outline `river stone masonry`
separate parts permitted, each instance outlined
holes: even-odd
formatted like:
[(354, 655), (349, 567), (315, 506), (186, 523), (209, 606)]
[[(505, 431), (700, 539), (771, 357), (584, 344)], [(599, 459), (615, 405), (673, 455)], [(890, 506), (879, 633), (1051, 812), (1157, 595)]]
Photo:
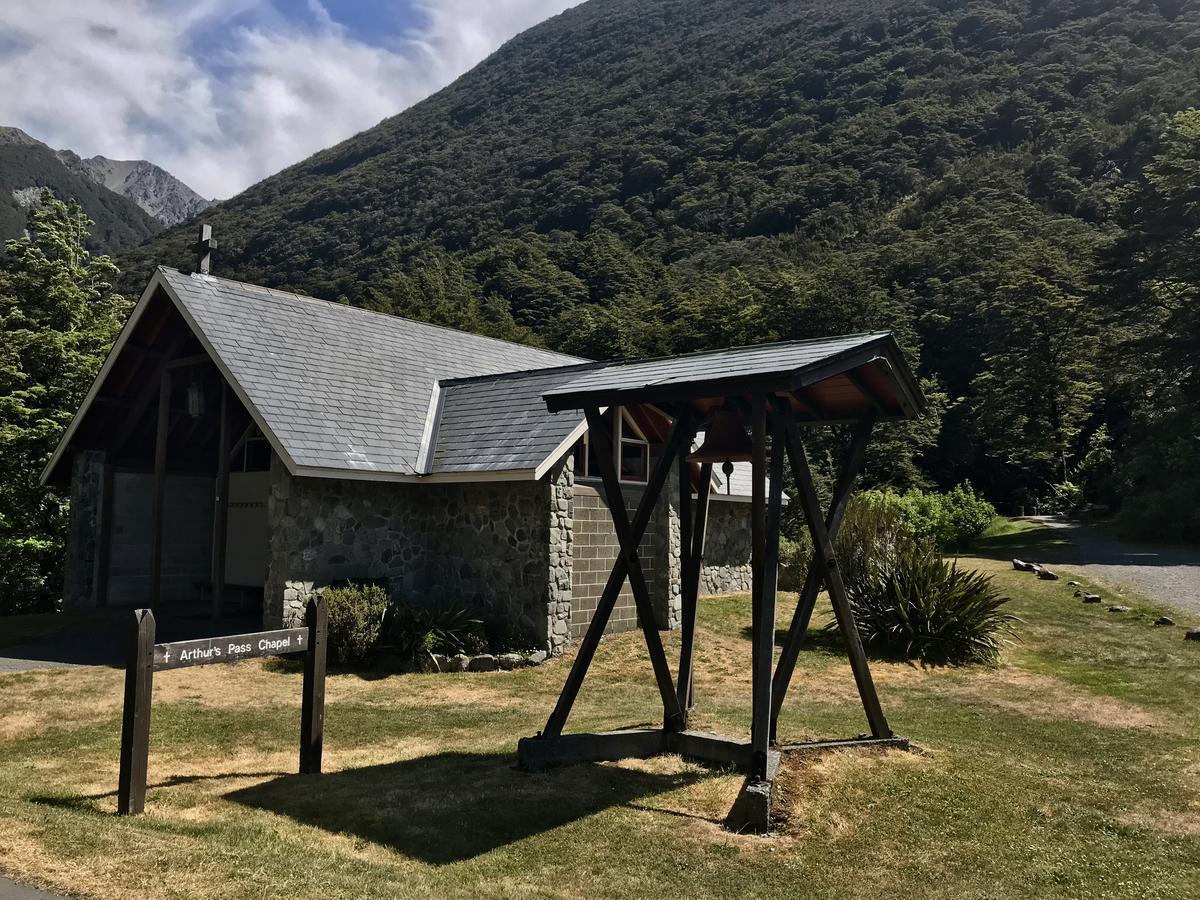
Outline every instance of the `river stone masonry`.
[(714, 500), (710, 503), (703, 564), (701, 573), (700, 592), (703, 596), (745, 592), (751, 589), (752, 574), (751, 563), (751, 540), (749, 514), (749, 504), (740, 501)]
[(268, 574), (264, 597), (264, 622), (269, 626), (289, 626), (301, 622), (308, 600), (326, 586), (351, 580), (384, 584), (390, 594), (416, 604), (446, 603), (465, 606), (482, 615), (507, 619), (535, 645), (557, 654), (566, 647), (569, 632), (572, 570), (571, 471), (569, 457), (542, 480), (428, 485), (294, 477), (273, 458), (267, 511), (269, 531)]

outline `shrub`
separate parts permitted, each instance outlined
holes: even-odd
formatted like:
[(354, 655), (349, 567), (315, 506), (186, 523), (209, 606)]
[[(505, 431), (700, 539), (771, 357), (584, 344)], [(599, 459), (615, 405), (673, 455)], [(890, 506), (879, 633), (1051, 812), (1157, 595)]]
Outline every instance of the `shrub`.
[(947, 562), (934, 549), (915, 540), (902, 538), (860, 570), (846, 585), (863, 643), (875, 650), (932, 665), (996, 662), (1005, 632), (1011, 634), (1011, 624), (1017, 618), (1000, 610), (1009, 599), (1000, 595), (991, 577), (974, 570), (959, 569), (957, 562)]
[(406, 604), (392, 604), (387, 614), (382, 643), (399, 658), (403, 665), (418, 669), (429, 669), (433, 654), (453, 655), (460, 653), (475, 654), (486, 649), (483, 622), (463, 609), (446, 605), (423, 607)]
[(844, 580), (848, 583), (864, 576), (870, 565), (890, 551), (898, 541), (914, 538), (913, 526), (900, 495), (893, 492), (872, 490), (859, 493), (852, 497), (835, 541), (835, 549)]
[(800, 591), (804, 583), (811, 554), (811, 540), (794, 540), (780, 536), (778, 588), (784, 591)]
[(1133, 539), (1167, 541), (1194, 541), (1200, 539), (1200, 480), (1180, 479), (1173, 490), (1144, 490), (1135, 496), (1126, 497), (1119, 520), (1119, 525), (1122, 535)]
[(962, 483), (946, 493), (924, 492), (914, 488), (902, 494), (889, 490), (871, 490), (858, 493), (851, 501), (847, 514), (847, 521), (857, 514), (875, 522), (874, 528), (882, 530), (887, 536), (904, 531), (919, 542), (928, 543), (945, 550), (962, 549), (983, 534), (998, 514), (993, 506), (975, 493), (970, 483)]
[(514, 651), (529, 651), (538, 648), (540, 643), (530, 630), (508, 616), (501, 615), (487, 618), (483, 624), (485, 649), (493, 653), (502, 653)]
[(327, 606), (329, 652), (338, 664), (353, 665), (364, 662), (375, 649), (379, 641), (384, 618), (388, 608), (388, 600), (383, 587), (368, 585), (364, 586), (330, 587), (321, 592)]
[(943, 531), (939, 536), (939, 546), (943, 549), (962, 549), (984, 534), (997, 516), (994, 506), (985, 499), (976, 494), (969, 482), (963, 482), (939, 497), (942, 510)]

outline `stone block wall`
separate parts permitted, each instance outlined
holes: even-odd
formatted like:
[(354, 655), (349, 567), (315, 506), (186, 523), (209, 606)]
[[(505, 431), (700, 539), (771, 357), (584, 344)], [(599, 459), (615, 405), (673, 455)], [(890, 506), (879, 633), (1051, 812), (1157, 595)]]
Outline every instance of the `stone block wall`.
[(67, 533), (63, 593), (64, 606), (68, 608), (83, 608), (96, 604), (97, 540), (103, 501), (105, 454), (101, 451), (79, 451), (72, 462), (72, 477), (70, 489), (68, 534)]
[[(573, 639), (581, 638), (586, 631), (617, 556), (618, 543), (602, 485), (598, 481), (590, 480), (586, 483), (576, 482), (574, 487), (575, 541), (575, 573), (572, 596), (573, 603), (570, 634)], [(678, 627), (680, 616), (679, 523), (676, 505), (668, 493), (677, 482), (673, 474), (656, 507), (639, 548), (639, 556), (650, 592), (657, 626), (661, 629)], [(635, 602), (627, 579), (606, 628), (606, 633), (629, 630), (638, 626)], [(637, 486), (628, 486), (621, 490), (628, 515), (632, 518), (643, 493)]]
[[(583, 483), (576, 481), (574, 488), (573, 516), (574, 520), (574, 568), (570, 638), (579, 639), (586, 632), (617, 555), (618, 543), (601, 486), (593, 482)], [(606, 628), (606, 633), (630, 630), (637, 627), (637, 613), (632, 593), (627, 581), (620, 593)], [(654, 535), (649, 529), (639, 548), (648, 582), (653, 570)], [(626, 504), (636, 504), (639, 494), (633, 491), (623, 491)]]
[(705, 538), (705, 550), (700, 585), (701, 595), (713, 595), (749, 591), (751, 587), (751, 554), (750, 503), (741, 501), (711, 499), (709, 505), (708, 520)]
[(560, 652), (567, 643), (572, 585), (572, 524), (570, 458), (539, 482), (500, 481), (456, 484), (414, 484), (292, 477), (278, 460), (273, 458), (267, 516), (270, 531), (264, 621), (270, 625), (301, 622), (308, 599), (326, 585), (343, 580), (368, 579), (385, 581), (391, 593), (415, 603), (447, 602), (510, 620), (550, 652)]

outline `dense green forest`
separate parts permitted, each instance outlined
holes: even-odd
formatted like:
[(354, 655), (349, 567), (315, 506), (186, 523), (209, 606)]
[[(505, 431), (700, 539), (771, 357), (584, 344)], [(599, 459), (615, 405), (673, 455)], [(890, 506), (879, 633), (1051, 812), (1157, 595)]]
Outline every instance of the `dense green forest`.
[[(966, 478), (999, 503), (1109, 503), (1153, 533), (1200, 536), (1200, 479), (1194, 426), (1200, 125), (1186, 109), (1200, 104), (1200, 2), (1175, 0), (845, 0), (839, 3), (706, 0), (591, 0), (521, 35), (447, 89), (393, 118), (256, 185), (205, 214), (221, 243), (215, 270), (221, 274), (598, 357), (651, 354), (884, 327), (896, 330), (935, 402), (925, 422), (894, 431), (870, 464), (873, 481), (947, 486)], [(167, 232), (121, 258), (133, 294), (154, 264), (189, 265), (191, 228)]]

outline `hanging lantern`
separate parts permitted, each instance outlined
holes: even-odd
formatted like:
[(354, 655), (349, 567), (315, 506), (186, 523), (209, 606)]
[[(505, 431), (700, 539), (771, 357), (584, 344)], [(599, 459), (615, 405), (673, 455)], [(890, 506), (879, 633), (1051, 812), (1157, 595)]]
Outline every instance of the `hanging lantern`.
[(705, 433), (704, 442), (690, 457), (692, 461), (712, 463), (731, 463), (735, 461), (750, 461), (752, 457), (752, 441), (742, 424), (740, 415), (735, 410), (720, 410), (714, 413)]
[(203, 415), (205, 406), (205, 399), (203, 387), (201, 381), (197, 379), (193, 379), (189, 384), (187, 390), (187, 410), (190, 417), (196, 419)]

